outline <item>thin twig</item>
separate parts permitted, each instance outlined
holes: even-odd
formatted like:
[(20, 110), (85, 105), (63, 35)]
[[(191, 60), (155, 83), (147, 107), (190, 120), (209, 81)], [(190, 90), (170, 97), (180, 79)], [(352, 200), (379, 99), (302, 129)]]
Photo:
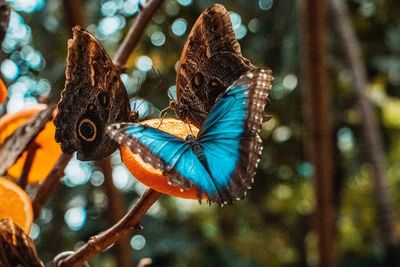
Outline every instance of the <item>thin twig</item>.
[(151, 189), (147, 189), (136, 203), (123, 218), (110, 228), (99, 234), (90, 238), (88, 242), (76, 251), (73, 255), (69, 256), (57, 264), (60, 267), (77, 267), (90, 258), (113, 244), (122, 237), (126, 235), (130, 231), (134, 229), (139, 229), (141, 228), (139, 224), (144, 217), (149, 208), (157, 201), (161, 194)]
[(388, 245), (393, 246), (397, 244), (398, 239), (395, 233), (395, 216), (389, 194), (387, 182), (387, 164), (377, 117), (373, 109), (371, 104), (368, 100), (365, 92), (368, 86), (367, 70), (361, 54), (361, 49), (355, 33), (353, 29), (346, 3), (342, 0), (331, 0), (330, 3), (333, 14), (336, 19), (334, 23), (342, 41), (344, 51), (353, 79), (354, 87), (354, 91), (359, 111), (362, 117), (361, 124), (363, 136), (365, 143), (366, 156), (370, 162), (373, 174), (374, 187), (377, 204), (377, 209), (379, 224), (383, 242)]
[(83, 6), (81, 2), (81, 0), (63, 0), (64, 11), (65, 19), (68, 25), (68, 29), (70, 34), (73, 27), (78, 25), (82, 27), (86, 27), (86, 22), (84, 14)]
[(147, 25), (151, 19), (154, 14), (159, 8), (164, 1), (165, 0), (152, 0), (147, 4), (137, 16), (134, 21), (128, 32), (121, 45), (117, 51), (113, 60), (115, 65), (119, 69), (123, 69), (130, 55), (137, 45)]
[(331, 123), (331, 117), (330, 92), (328, 84), (327, 59), (326, 46), (326, 5), (325, 1), (315, 0), (303, 0), (301, 7), (302, 37), (303, 70), (304, 92), (304, 111), (306, 124), (307, 144), (306, 142), (307, 156), (312, 163), (315, 169), (314, 178), (314, 189), (316, 197), (316, 208), (315, 227), (318, 234), (318, 242), (319, 266), (330, 267), (335, 266), (334, 232), (335, 214), (333, 202), (333, 129)]
[(37, 150), (40, 147), (34, 142), (33, 142), (28, 146), (27, 153), (23, 167), (19, 178), (17, 183), (21, 188), (25, 190), (28, 183), (28, 179), (29, 173), (31, 169)]
[(34, 214), (35, 220), (39, 216), (42, 208), (46, 203), (59, 184), (60, 180), (64, 173), (64, 169), (70, 160), (72, 156), (71, 154), (66, 154), (62, 153), (50, 172), (45, 179), (40, 185), (35, 193), (32, 197), (32, 203)]
[[(104, 175), (104, 179), (105, 189), (107, 195), (108, 203), (107, 211), (109, 220), (109, 225), (113, 225), (124, 216), (126, 210), (125, 206), (125, 202), (122, 194), (117, 189), (114, 185), (112, 177), (112, 169), (110, 157), (108, 157), (98, 162), (98, 166), (102, 171)], [(114, 251), (117, 263), (117, 266), (132, 266), (132, 255), (130, 247), (130, 241), (128, 236), (126, 235), (116, 242), (114, 247)]]

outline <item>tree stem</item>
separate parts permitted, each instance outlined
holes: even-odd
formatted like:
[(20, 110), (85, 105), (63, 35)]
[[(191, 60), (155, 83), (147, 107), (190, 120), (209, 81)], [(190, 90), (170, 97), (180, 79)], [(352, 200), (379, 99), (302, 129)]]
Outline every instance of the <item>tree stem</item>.
[(382, 142), (377, 116), (371, 104), (368, 100), (365, 92), (368, 86), (367, 70), (363, 60), (360, 45), (354, 32), (346, 3), (342, 0), (330, 0), (331, 10), (336, 19), (333, 24), (335, 26), (343, 45), (343, 51), (353, 78), (354, 90), (357, 106), (362, 117), (361, 124), (366, 153), (371, 168), (374, 185), (374, 191), (377, 204), (377, 213), (383, 242), (387, 245), (392, 246), (396, 245), (398, 240), (395, 234), (395, 217), (388, 190), (386, 171), (387, 167), (386, 158)]
[(328, 85), (326, 46), (326, 6), (325, 1), (315, 0), (305, 0), (301, 2), (302, 36), (303, 74), (304, 80), (304, 100), (303, 102), (306, 126), (306, 148), (308, 158), (314, 166), (314, 189), (316, 197), (316, 207), (315, 226), (318, 236), (319, 266), (330, 267), (335, 266), (334, 234), (335, 214), (333, 202), (333, 143), (332, 134), (330, 92)]
[[(110, 157), (98, 161), (98, 165), (102, 171), (104, 175), (105, 185), (105, 190), (107, 195), (108, 203), (107, 211), (109, 220), (109, 225), (113, 225), (124, 216), (126, 210), (124, 198), (120, 191), (114, 186), (112, 175), (112, 168), (111, 164)], [(132, 255), (130, 247), (130, 242), (128, 234), (115, 243), (114, 249), (116, 260), (118, 266), (132, 266), (131, 257)]]
[(19, 178), (17, 183), (21, 188), (25, 190), (28, 183), (28, 179), (29, 173), (31, 169), (35, 156), (36, 153), (39, 146), (33, 141), (28, 147), (27, 151), (27, 155), (23, 166), (22, 171)]
[(117, 51), (113, 59), (114, 63), (118, 69), (123, 69), (130, 55), (137, 45), (147, 25), (155, 13), (159, 8), (164, 1), (165, 0), (152, 0), (147, 4), (137, 16), (131, 26), (128, 33)]

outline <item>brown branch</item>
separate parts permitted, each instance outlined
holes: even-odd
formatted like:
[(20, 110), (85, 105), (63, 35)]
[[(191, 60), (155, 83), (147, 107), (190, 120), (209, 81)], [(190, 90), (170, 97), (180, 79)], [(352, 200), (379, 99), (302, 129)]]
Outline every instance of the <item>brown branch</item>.
[(304, 93), (304, 110), (306, 126), (306, 133), (308, 142), (306, 144), (307, 156), (312, 163), (315, 169), (314, 178), (314, 188), (316, 199), (315, 227), (318, 235), (319, 266), (331, 267), (335, 266), (334, 232), (335, 214), (332, 189), (333, 185), (333, 141), (332, 136), (330, 94), (328, 84), (326, 46), (326, 10), (325, 1), (315, 0), (303, 0), (301, 4), (302, 40), (303, 69)]
[(40, 185), (36, 191), (36, 192), (32, 197), (32, 203), (34, 214), (35, 220), (39, 216), (42, 208), (46, 203), (59, 184), (60, 178), (63, 176), (65, 168), (72, 156), (71, 154), (66, 154), (62, 153), (50, 172), (45, 179)]
[(76, 251), (73, 255), (69, 256), (58, 263), (58, 267), (77, 267), (90, 258), (113, 244), (118, 240), (124, 236), (130, 231), (134, 229), (140, 229), (139, 223), (144, 217), (147, 211), (157, 200), (160, 196), (162, 194), (151, 189), (147, 189), (136, 203), (123, 218), (110, 228), (103, 232), (95, 236), (91, 237), (87, 243)]
[(124, 39), (118, 50), (115, 55), (113, 60), (118, 69), (123, 69), (130, 55), (137, 45), (147, 25), (150, 21), (155, 12), (156, 12), (164, 1), (165, 0), (152, 0), (147, 4), (137, 16), (131, 26), (128, 33)]
[[(110, 225), (112, 225), (122, 218), (125, 212), (125, 204), (123, 196), (115, 187), (113, 182), (112, 175), (112, 168), (111, 164), (110, 157), (108, 157), (98, 162), (98, 166), (99, 166), (103, 173), (105, 178), (105, 185), (108, 202), (108, 206), (107, 211)], [(117, 242), (114, 247), (117, 266), (132, 266), (131, 257), (131, 253), (129, 236), (124, 236)]]
[(63, 0), (64, 11), (65, 19), (68, 24), (67, 26), (68, 28), (69, 33), (71, 33), (71, 30), (73, 27), (78, 25), (85, 28), (86, 27), (86, 23), (85, 19), (83, 6), (81, 2), (81, 0)]
[(363, 60), (360, 46), (355, 33), (353, 29), (347, 6), (342, 0), (330, 0), (332, 12), (335, 18), (334, 24), (342, 41), (344, 52), (352, 75), (357, 106), (362, 117), (361, 124), (365, 145), (366, 155), (371, 165), (373, 176), (375, 198), (377, 202), (377, 209), (379, 224), (383, 242), (388, 245), (396, 245), (398, 240), (395, 234), (395, 217), (388, 190), (386, 172), (387, 167), (386, 158), (382, 142), (377, 116), (366, 96), (365, 91), (368, 86), (367, 70)]
[(29, 173), (31, 169), (35, 156), (36, 153), (39, 146), (34, 142), (33, 142), (28, 146), (27, 153), (23, 167), (19, 178), (17, 183), (21, 188), (25, 190), (28, 183), (28, 179)]

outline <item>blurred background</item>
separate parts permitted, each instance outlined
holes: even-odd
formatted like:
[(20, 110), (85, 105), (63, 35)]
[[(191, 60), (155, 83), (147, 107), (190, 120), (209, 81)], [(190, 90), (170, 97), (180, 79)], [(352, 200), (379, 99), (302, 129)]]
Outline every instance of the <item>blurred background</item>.
[[(301, 46), (301, 14), (298, 6), (301, 1), (275, 1), (271, 0), (241, 1), (220, 0), (230, 12), (233, 26), (243, 54), (256, 66), (272, 68), (275, 80), (271, 94), (271, 120), (263, 124), (262, 133), (264, 150), (253, 188), (244, 200), (223, 208), (194, 201), (163, 196), (150, 210), (142, 223), (144, 230), (129, 235), (125, 256), (135, 265), (141, 258), (151, 258), (155, 266), (315, 266), (318, 258), (315, 209), (316, 201), (313, 183), (314, 167), (307, 159), (305, 145), (309, 140), (305, 132), (302, 77), (303, 69)], [(355, 104), (354, 85), (336, 28), (339, 23), (338, 18), (328, 9), (327, 41), (327, 65), (332, 108), (333, 166), (334, 250), (337, 266), (387, 266), (388, 245), (381, 235), (373, 181), (364, 147), (361, 124), (363, 120)], [(11, 113), (47, 100), (57, 102), (65, 80), (66, 41), (70, 37), (73, 18), (66, 8), (68, 0), (7, 0), (12, 9), (8, 31), (2, 46), (0, 72), (8, 87), (9, 101), (1, 107), (1, 112)], [(350, 0), (344, 2), (349, 7), (351, 23), (360, 44), (368, 76), (368, 85), (365, 92), (378, 116), (379, 128), (387, 159), (386, 180), (393, 218), (397, 216), (400, 210), (400, 94), (400, 4), (393, 0)], [(168, 105), (168, 95), (174, 95), (176, 67), (185, 40), (196, 19), (205, 8), (218, 1), (198, 0), (166, 0), (146, 29), (139, 46), (129, 58), (126, 72), (121, 75), (130, 97), (142, 97), (150, 102), (140, 106), (139, 112), (148, 117), (157, 116), (159, 111)], [(60, 191), (53, 196), (32, 228), (31, 235), (37, 246), (40, 257), (46, 262), (63, 250), (76, 250), (91, 236), (109, 227), (107, 200), (104, 175), (94, 163), (82, 162), (74, 159), (67, 166)], [(88, 0), (77, 2), (81, 6), (72, 13), (79, 16), (112, 57), (139, 9), (140, 0)], [(126, 210), (145, 189), (125, 168), (117, 152), (112, 155), (112, 169), (113, 184), (122, 195)], [(118, 266), (115, 248), (111, 248), (92, 259), (91, 266)], [(400, 232), (400, 220), (394, 223), (394, 236)]]

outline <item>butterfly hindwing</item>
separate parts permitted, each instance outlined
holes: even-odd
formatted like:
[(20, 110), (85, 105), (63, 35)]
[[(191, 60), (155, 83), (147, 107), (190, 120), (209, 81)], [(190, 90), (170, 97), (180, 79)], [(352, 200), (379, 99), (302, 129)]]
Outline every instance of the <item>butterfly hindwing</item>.
[[(163, 171), (168, 178), (170, 182), (185, 189), (194, 185), (207, 195), (209, 200), (221, 204), (232, 203), (235, 199), (242, 198), (251, 185), (260, 156), (262, 148), (261, 140), (259, 133), (263, 118), (264, 109), (273, 78), (270, 70), (256, 69), (245, 74), (230, 87), (226, 91), (216, 102), (210, 113), (199, 132), (198, 139), (194, 141), (184, 140), (154, 128), (137, 124), (116, 124), (109, 127), (109, 135), (120, 144), (129, 146), (132, 152), (140, 155), (144, 161), (149, 163), (154, 167)], [(201, 149), (194, 149), (195, 146)]]
[(202, 147), (212, 176), (217, 177), (221, 187), (220, 193), (224, 198), (224, 202), (231, 203), (234, 199), (244, 197), (245, 192), (249, 189), (253, 181), (254, 176), (262, 150), (262, 143), (259, 134), (263, 120), (264, 111), (270, 89), (271, 89), (273, 79), (272, 72), (266, 69), (256, 69), (248, 72), (232, 85), (217, 101), (215, 105), (211, 110), (198, 135), (198, 140)]
[(118, 148), (117, 144), (105, 134), (105, 125), (111, 123), (120, 122), (129, 120), (130, 109), (128, 95), (116, 69), (112, 61), (105, 50), (92, 34), (85, 30), (79, 27), (73, 27), (73, 39), (68, 40), (68, 51), (65, 88), (61, 94), (61, 99), (58, 105), (58, 113), (55, 119), (54, 123), (56, 127), (56, 141), (61, 143), (62, 150), (66, 153), (72, 153), (76, 151), (79, 160), (99, 160), (109, 155)]
[(144, 162), (151, 164), (155, 168), (161, 170), (164, 174), (168, 176), (170, 182), (178, 186), (183, 189), (187, 189), (195, 185), (205, 191), (215, 191), (214, 185), (208, 173), (197, 157), (184, 140), (168, 133), (149, 126), (137, 124), (121, 123), (110, 126), (108, 132), (112, 138), (122, 145), (128, 146), (133, 153), (140, 155)]
[(216, 98), (230, 85), (244, 73), (250, 69), (254, 68), (248, 60), (242, 56), (240, 46), (235, 37), (229, 14), (223, 6), (218, 4), (214, 4), (201, 13), (191, 31), (184, 46), (179, 63), (176, 82), (177, 92), (177, 97), (176, 101), (172, 101), (171, 106), (176, 112), (181, 119), (189, 121), (198, 127), (200, 127), (214, 103)]

